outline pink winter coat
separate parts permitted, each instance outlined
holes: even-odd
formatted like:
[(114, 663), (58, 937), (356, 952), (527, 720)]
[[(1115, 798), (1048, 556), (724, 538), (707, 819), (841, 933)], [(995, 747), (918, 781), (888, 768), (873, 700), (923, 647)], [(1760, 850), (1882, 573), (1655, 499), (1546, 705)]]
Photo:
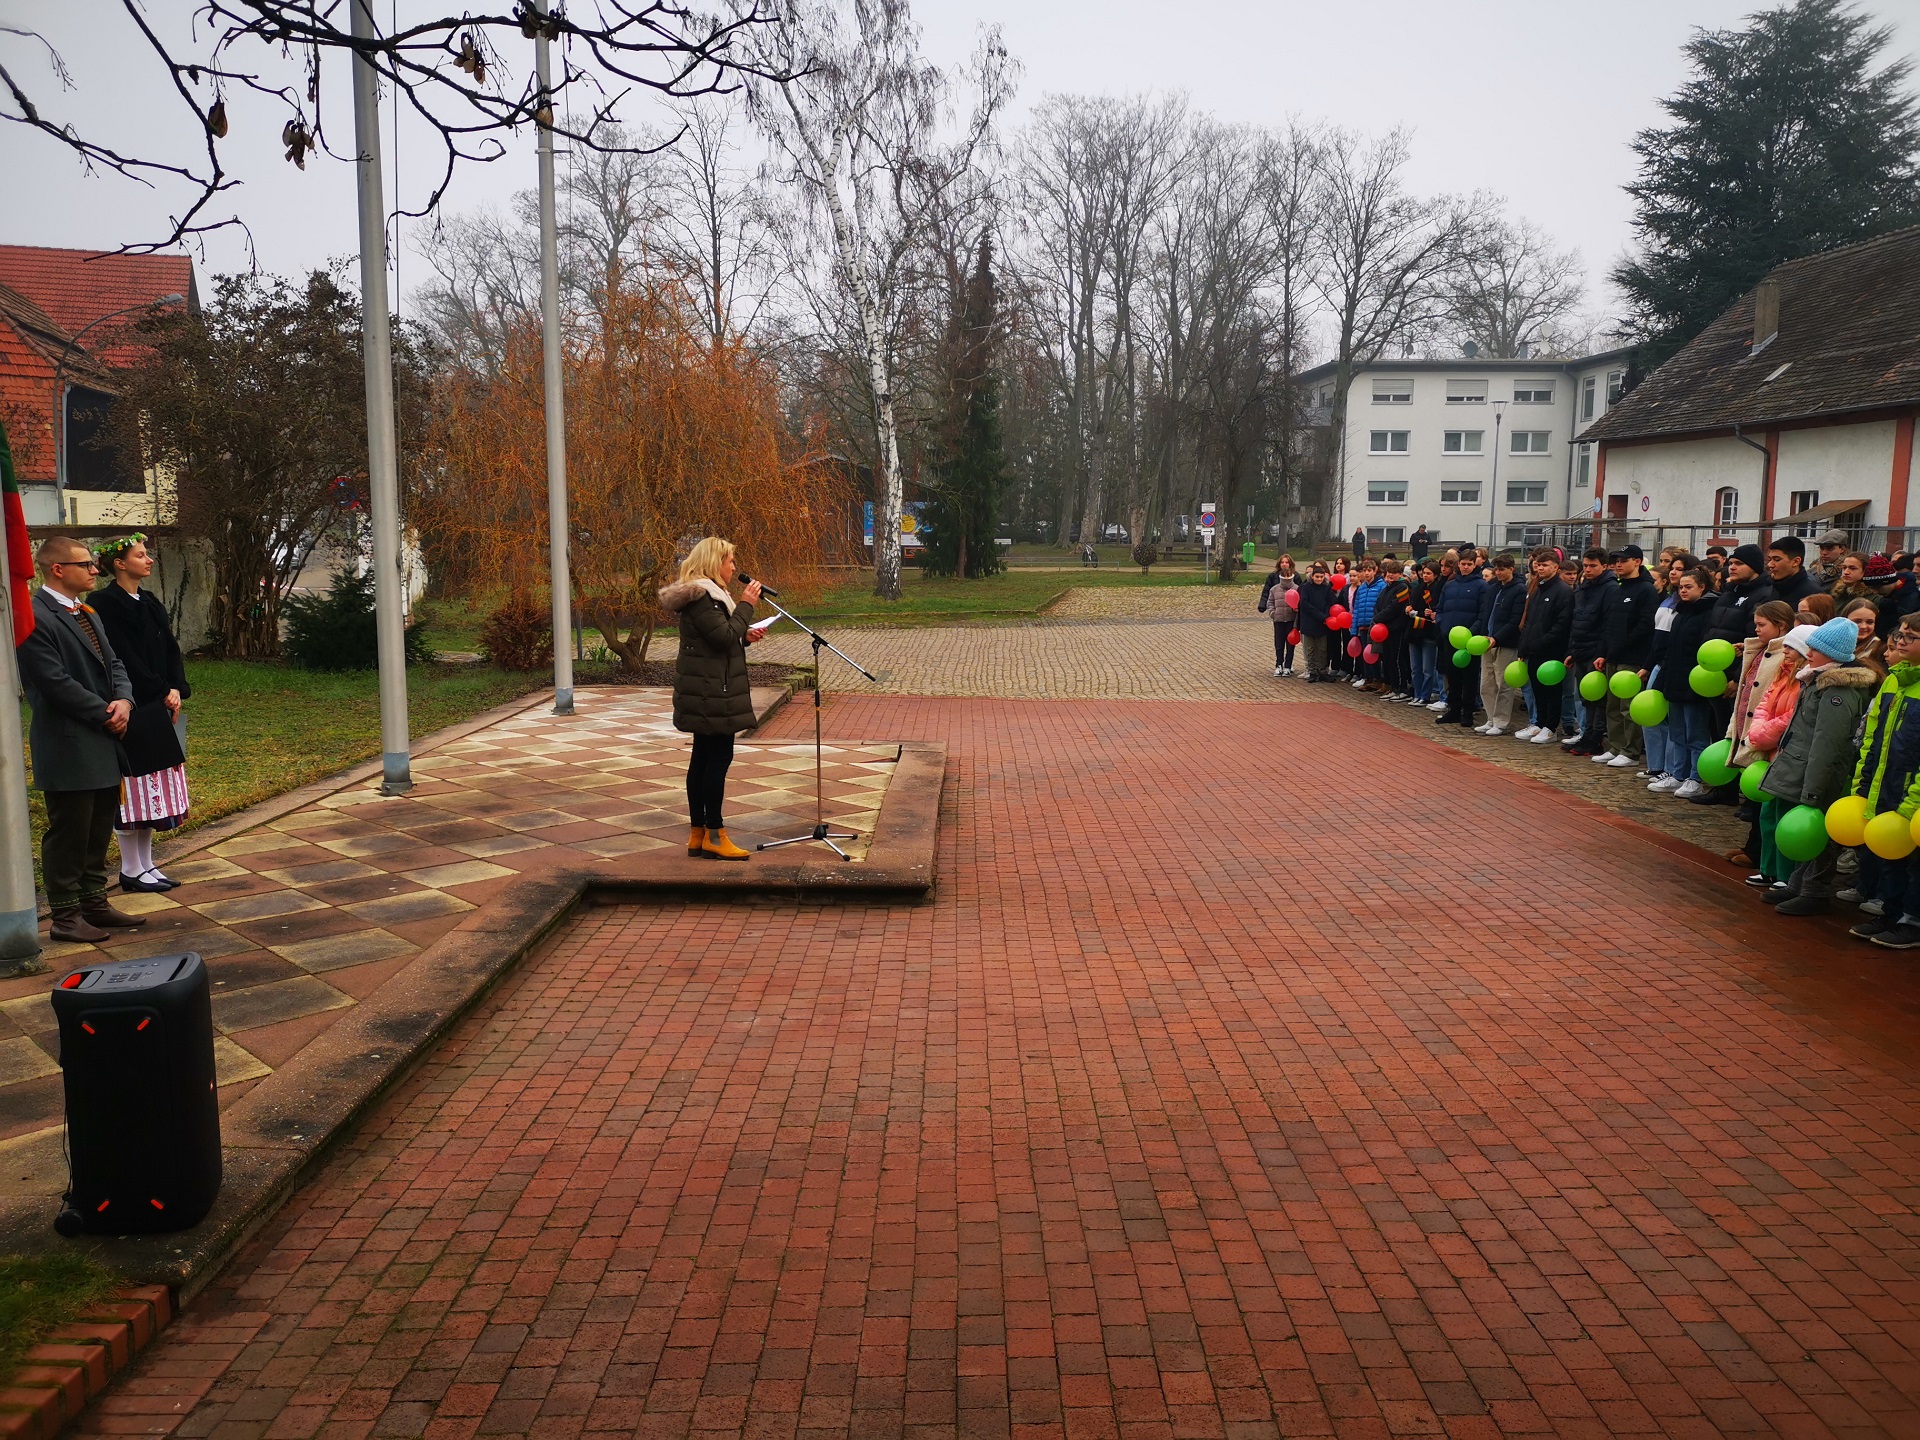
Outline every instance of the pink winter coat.
[(1753, 713), (1746, 730), (1745, 743), (1751, 752), (1769, 756), (1776, 750), (1793, 716), (1801, 688), (1798, 673), (1789, 674), (1781, 670)]

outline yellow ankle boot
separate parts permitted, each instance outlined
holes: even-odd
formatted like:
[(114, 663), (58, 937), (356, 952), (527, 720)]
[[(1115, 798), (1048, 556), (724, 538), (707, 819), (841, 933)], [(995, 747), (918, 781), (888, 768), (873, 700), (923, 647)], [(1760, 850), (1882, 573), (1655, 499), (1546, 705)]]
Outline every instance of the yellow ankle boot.
[(711, 858), (733, 861), (746, 861), (749, 857), (749, 852), (733, 844), (728, 838), (724, 829), (712, 829), (707, 831), (700, 853)]
[(707, 832), (705, 827), (695, 825), (691, 827), (687, 847), (687, 852), (690, 857), (698, 857), (702, 855)]

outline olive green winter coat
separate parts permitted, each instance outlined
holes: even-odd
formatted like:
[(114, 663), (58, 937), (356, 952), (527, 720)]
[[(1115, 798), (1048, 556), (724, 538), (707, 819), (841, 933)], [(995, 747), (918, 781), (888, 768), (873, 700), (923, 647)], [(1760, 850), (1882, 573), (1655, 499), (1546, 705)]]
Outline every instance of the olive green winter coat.
[(745, 634), (753, 614), (751, 605), (734, 601), (717, 582), (699, 580), (670, 584), (659, 591), (660, 605), (679, 620), (679, 649), (673, 695), (673, 724), (677, 730), (695, 734), (732, 734), (752, 728), (755, 723), (745, 652)]

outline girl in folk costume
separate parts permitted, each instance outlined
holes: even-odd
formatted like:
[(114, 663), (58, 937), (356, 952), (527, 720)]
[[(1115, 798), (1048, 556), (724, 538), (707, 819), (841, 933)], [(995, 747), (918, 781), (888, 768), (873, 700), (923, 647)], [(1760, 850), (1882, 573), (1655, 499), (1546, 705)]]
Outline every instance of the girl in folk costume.
[(129, 892), (159, 892), (177, 886), (155, 866), (152, 853), (154, 830), (171, 830), (184, 822), (189, 806), (184, 750), (183, 702), (192, 694), (164, 604), (139, 584), (153, 572), (154, 562), (140, 533), (102, 544), (95, 553), (110, 582), (92, 595), (90, 603), (104, 625), (113, 650), (125, 666), (133, 691), (133, 713), (121, 742), (127, 757), (116, 833), (121, 855), (120, 887)]

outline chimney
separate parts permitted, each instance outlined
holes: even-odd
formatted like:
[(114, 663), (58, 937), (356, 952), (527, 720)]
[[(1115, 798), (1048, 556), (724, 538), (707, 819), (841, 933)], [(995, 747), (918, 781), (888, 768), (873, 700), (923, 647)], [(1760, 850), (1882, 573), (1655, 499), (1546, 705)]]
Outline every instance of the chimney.
[(1779, 286), (1777, 280), (1765, 279), (1755, 289), (1753, 330), (1751, 354), (1757, 354), (1777, 336), (1779, 324)]

